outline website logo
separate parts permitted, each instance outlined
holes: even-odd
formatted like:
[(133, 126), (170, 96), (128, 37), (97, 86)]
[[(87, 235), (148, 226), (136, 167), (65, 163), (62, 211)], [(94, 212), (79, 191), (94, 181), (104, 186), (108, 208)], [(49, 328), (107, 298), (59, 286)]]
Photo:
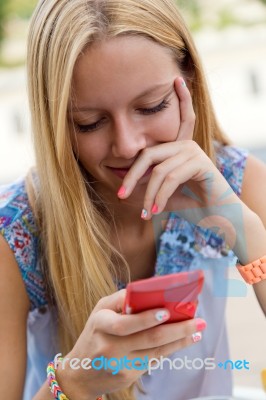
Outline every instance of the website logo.
[(183, 358), (177, 358), (171, 359), (166, 357), (154, 358), (149, 359), (147, 355), (142, 358), (138, 357), (133, 359), (129, 359), (125, 356), (119, 359), (115, 357), (109, 358), (102, 356), (93, 359), (87, 358), (80, 359), (78, 358), (71, 358), (66, 357), (62, 361), (57, 359), (63, 355), (59, 352), (54, 359), (55, 368), (58, 368), (59, 362), (64, 370), (69, 363), (70, 368), (74, 370), (81, 369), (88, 370), (92, 369), (97, 370), (110, 370), (114, 376), (124, 369), (131, 370), (133, 369), (138, 370), (146, 370), (149, 375), (155, 370), (162, 370), (166, 368), (172, 370), (202, 370), (200, 369), (209, 370), (213, 370), (217, 368), (228, 370), (250, 370), (249, 366), (250, 362), (244, 359), (234, 361), (230, 359), (223, 361), (216, 361), (215, 358), (205, 358), (203, 359), (199, 358), (190, 359), (186, 356)]

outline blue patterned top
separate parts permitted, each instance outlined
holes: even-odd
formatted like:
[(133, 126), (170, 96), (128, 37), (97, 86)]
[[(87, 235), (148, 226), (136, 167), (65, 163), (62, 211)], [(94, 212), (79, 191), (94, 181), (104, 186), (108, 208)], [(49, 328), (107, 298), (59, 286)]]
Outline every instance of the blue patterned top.
[(12, 250), (14, 254), (22, 275), (30, 301), (31, 306), (31, 310), (41, 307), (47, 303), (47, 298), (44, 286), (43, 278), (39, 267), (38, 258), (38, 234), (32, 211), (30, 207), (25, 188), (25, 181), (20, 181), (13, 184), (0, 187), (0, 232), (4, 237)]
[[(157, 230), (162, 218), (167, 218), (166, 228), (159, 236), (157, 247), (157, 257), (154, 274), (161, 275), (192, 269), (204, 269), (205, 279), (204, 287), (199, 299), (197, 315), (206, 319), (208, 326), (201, 342), (177, 352), (178, 357), (188, 357), (192, 358), (202, 357), (229, 358), (225, 321), (225, 306), (228, 287), (225, 277), (226, 273), (224, 268), (234, 264), (235, 258), (233, 253), (224, 242), (223, 238), (217, 235), (212, 231), (190, 223), (173, 211), (165, 216), (155, 216), (154, 225)], [(25, 182), (21, 180), (12, 184), (0, 187), (0, 232), (6, 240), (14, 254), (22, 276), (30, 301), (30, 311), (28, 321), (28, 354), (27, 377), (25, 385), (23, 400), (30, 400), (46, 379), (46, 365), (58, 351), (56, 328), (56, 310), (48, 305), (48, 299), (38, 259), (38, 248), (39, 244), (38, 233), (34, 218), (25, 189)], [(232, 383), (229, 371), (217, 371), (197, 370), (181, 373), (177, 370), (154, 370), (152, 375), (142, 375), (142, 381), (147, 395), (136, 392), (137, 400), (157, 400), (164, 398), (171, 400), (182, 400), (200, 396), (214, 395), (230, 395), (232, 390)], [(222, 146), (216, 146), (218, 168), (236, 194), (240, 195), (248, 151), (232, 146)], [(117, 283), (118, 288), (122, 288), (123, 284)], [(214, 281), (219, 284), (214, 289)]]

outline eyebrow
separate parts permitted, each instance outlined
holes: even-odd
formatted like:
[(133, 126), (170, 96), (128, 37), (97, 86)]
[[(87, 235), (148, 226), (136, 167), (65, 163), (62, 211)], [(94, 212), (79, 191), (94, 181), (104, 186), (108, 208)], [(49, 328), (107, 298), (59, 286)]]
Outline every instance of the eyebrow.
[[(173, 85), (172, 81), (171, 83), (169, 83), (157, 84), (150, 88), (146, 90), (139, 95), (134, 99), (134, 101), (139, 100), (144, 97), (148, 95), (153, 93), (162, 88), (169, 88), (169, 91), (164, 95), (168, 95), (168, 92), (172, 91), (174, 86)], [(91, 108), (87, 106), (82, 106), (78, 107), (75, 107), (71, 109), (72, 112), (76, 112), (89, 111), (96, 110), (96, 108)]]

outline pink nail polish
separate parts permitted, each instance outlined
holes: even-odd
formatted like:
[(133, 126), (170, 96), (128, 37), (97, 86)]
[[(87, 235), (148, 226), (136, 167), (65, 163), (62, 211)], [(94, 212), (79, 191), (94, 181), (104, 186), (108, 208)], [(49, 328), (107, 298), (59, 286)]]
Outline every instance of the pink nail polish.
[(154, 214), (158, 212), (158, 207), (155, 203), (152, 208), (151, 212)]
[(207, 325), (207, 324), (204, 320), (200, 319), (197, 319), (196, 322), (196, 329), (197, 331), (201, 331), (205, 329)]
[(126, 192), (126, 188), (123, 186), (121, 186), (117, 194), (119, 196), (123, 196), (125, 193)]

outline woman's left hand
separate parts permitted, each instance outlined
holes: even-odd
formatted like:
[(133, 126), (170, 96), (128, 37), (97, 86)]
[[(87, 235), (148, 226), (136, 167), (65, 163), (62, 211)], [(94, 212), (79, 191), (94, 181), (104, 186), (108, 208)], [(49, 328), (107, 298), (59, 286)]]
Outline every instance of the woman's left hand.
[[(217, 203), (226, 192), (226, 202), (241, 203), (240, 199), (236, 195), (211, 160), (199, 146), (196, 142), (192, 140), (195, 122), (195, 115), (189, 90), (184, 84), (182, 77), (175, 80), (175, 88), (180, 104), (180, 111), (181, 121), (179, 130), (176, 141), (160, 144), (143, 150), (123, 180), (124, 194), (119, 196), (122, 199), (128, 198), (133, 191), (139, 179), (143, 176), (150, 166), (154, 165), (144, 198), (143, 210), (140, 216), (144, 219), (149, 220), (153, 214), (157, 214), (163, 211), (177, 211), (177, 209), (189, 209), (197, 207), (203, 208)], [(191, 193), (187, 195), (188, 191), (184, 189), (184, 183)]]

